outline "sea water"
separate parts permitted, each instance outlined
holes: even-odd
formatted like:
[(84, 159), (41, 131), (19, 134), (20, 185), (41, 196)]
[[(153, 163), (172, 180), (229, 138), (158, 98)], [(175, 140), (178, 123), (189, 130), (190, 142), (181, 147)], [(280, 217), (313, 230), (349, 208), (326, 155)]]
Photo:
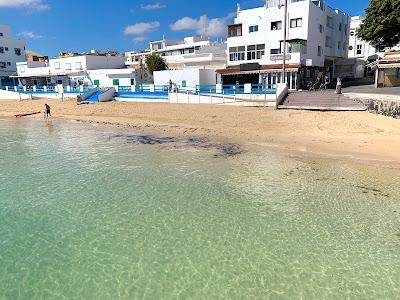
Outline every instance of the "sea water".
[(268, 149), (257, 151), (211, 142), (204, 139), (181, 139), (138, 135), (132, 130), (58, 121), (0, 119), (0, 299), (278, 299), (368, 299), (397, 298), (400, 294), (400, 170), (358, 165), (329, 160), (291, 157)]

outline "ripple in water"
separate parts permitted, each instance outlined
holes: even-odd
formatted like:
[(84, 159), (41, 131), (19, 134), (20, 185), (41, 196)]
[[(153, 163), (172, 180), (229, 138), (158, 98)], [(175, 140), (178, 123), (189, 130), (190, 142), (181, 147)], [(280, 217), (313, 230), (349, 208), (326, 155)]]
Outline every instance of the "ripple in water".
[(400, 204), (399, 171), (347, 165), (329, 161), (305, 161), (278, 155), (271, 152), (244, 151), (235, 145), (217, 144), (204, 139), (181, 139), (139, 135), (117, 129), (64, 122), (44, 123), (36, 121), (19, 121), (3, 119), (0, 128), (0, 299), (136, 299), (191, 298), (203, 299), (310, 298), (320, 299), (331, 298), (397, 298), (399, 294)]

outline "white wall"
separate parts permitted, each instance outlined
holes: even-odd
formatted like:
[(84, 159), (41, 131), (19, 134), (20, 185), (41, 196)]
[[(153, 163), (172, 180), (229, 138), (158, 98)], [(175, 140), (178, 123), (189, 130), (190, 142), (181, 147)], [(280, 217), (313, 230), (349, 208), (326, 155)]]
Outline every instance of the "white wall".
[(89, 84), (94, 84), (95, 79), (100, 81), (100, 87), (113, 87), (113, 80), (118, 78), (119, 82), (119, 86), (131, 86), (131, 79), (135, 79), (136, 75), (135, 70), (131, 69), (104, 69), (100, 70), (91, 70), (87, 71)]
[[(10, 26), (0, 25), (0, 33), (4, 34), (0, 38), (0, 45), (3, 49), (3, 53), (0, 53), (0, 62), (5, 62), (5, 68), (0, 68), (0, 76), (7, 76), (13, 75), (16, 71), (16, 63), (21, 62), (26, 60), (25, 47), (25, 42), (21, 40), (15, 39), (11, 36), (11, 31)], [(16, 55), (14, 48), (21, 49), (21, 55)], [(8, 50), (5, 49), (8, 48)]]
[(189, 69), (185, 70), (172, 70), (160, 71), (154, 72), (154, 85), (168, 85), (170, 79), (171, 81), (177, 85), (182, 87), (182, 82), (186, 80), (186, 86), (191, 88), (195, 87), (200, 84), (216, 84), (216, 73), (214, 70), (194, 69)]
[(105, 56), (87, 55), (86, 58), (86, 65), (88, 70), (103, 69), (111, 69), (124, 68), (125, 62), (125, 57), (123, 56)]

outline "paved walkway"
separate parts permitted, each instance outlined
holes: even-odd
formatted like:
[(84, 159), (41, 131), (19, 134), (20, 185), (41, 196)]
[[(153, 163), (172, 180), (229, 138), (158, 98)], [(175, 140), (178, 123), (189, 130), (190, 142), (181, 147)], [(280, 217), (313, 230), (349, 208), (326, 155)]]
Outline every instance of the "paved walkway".
[(346, 94), (359, 94), (360, 96), (367, 95), (375, 95), (382, 96), (380, 95), (389, 96), (395, 96), (400, 97), (400, 87), (395, 87), (389, 88), (391, 87), (381, 88), (375, 88), (374, 85), (363, 85), (361, 86), (355, 86), (343, 88), (343, 93)]
[(366, 110), (366, 107), (358, 102), (351, 99), (341, 94), (342, 95), (335, 94), (333, 91), (330, 90), (326, 91), (304, 92), (294, 92), (290, 93), (283, 103), (277, 108), (286, 109), (310, 110), (333, 111), (362, 111)]

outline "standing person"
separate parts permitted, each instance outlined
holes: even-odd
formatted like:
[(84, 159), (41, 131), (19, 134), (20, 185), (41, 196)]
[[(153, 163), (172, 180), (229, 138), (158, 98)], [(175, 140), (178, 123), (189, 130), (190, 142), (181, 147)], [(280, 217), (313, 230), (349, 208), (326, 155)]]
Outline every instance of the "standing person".
[(336, 94), (342, 94), (342, 88), (341, 86), (342, 84), (342, 80), (339, 76), (337, 79), (336, 90)]
[(326, 90), (327, 89), (330, 82), (328, 75), (326, 75), (324, 81), (324, 89)]
[(45, 104), (45, 116), (47, 119), (50, 115), (51, 118), (51, 109), (49, 105), (47, 104)]
[(173, 84), (171, 78), (169, 81), (169, 92), (173, 92), (172, 91)]

